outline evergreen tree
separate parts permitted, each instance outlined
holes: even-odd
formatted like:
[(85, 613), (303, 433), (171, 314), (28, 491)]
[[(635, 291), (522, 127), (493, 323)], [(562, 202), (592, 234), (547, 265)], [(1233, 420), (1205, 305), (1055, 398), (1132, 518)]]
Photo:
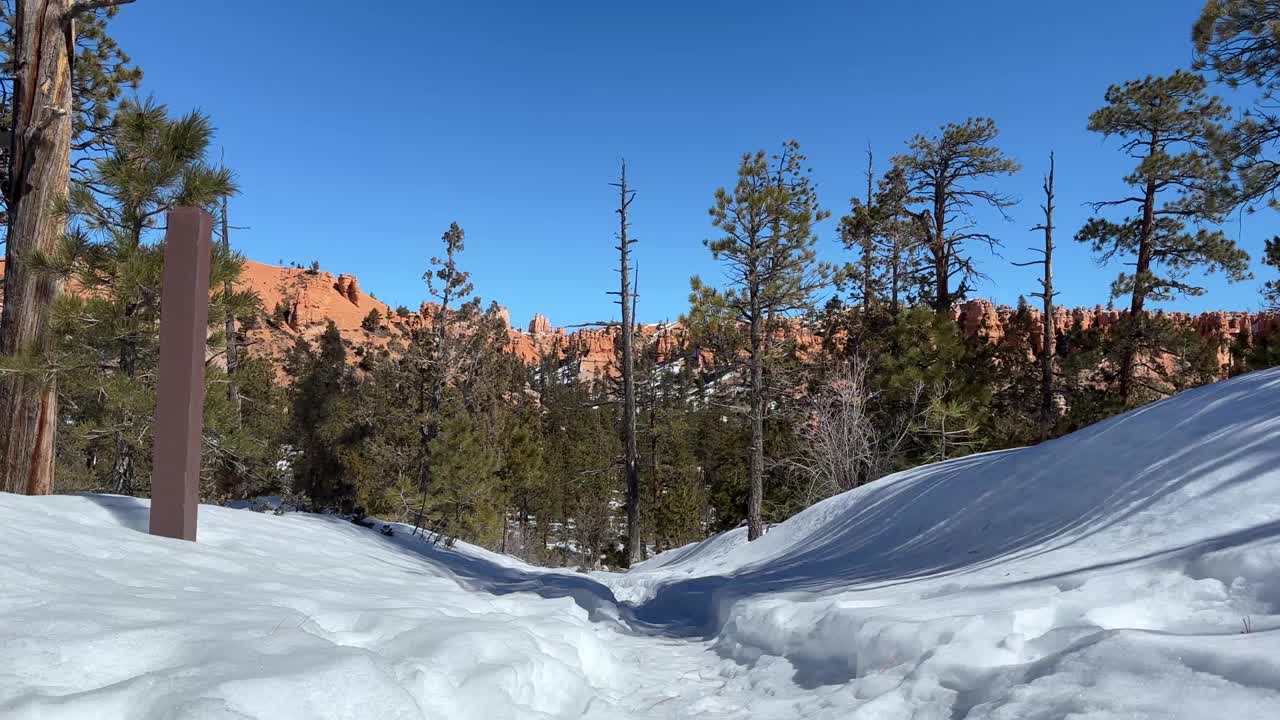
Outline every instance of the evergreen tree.
[(346, 346), (336, 325), (331, 320), (314, 348), (302, 337), (298, 338), (287, 360), (288, 373), (294, 378), (290, 417), (291, 438), (296, 454), (293, 463), (295, 488), (319, 508), (338, 508), (349, 511), (354, 506), (355, 490), (353, 479), (348, 476), (340, 452), (351, 442), (353, 425), (350, 416), (350, 390), (353, 380), (347, 361)]
[(226, 394), (217, 391), (217, 386), (227, 378), (215, 369), (206, 369), (206, 379), (209, 386), (205, 396), (205, 474), (209, 479), (209, 490), (201, 496), (216, 501), (282, 494), (289, 488), (290, 480), (282, 470), (287, 464), (283, 433), (288, 424), (288, 391), (276, 381), (275, 369), (263, 358), (243, 357), (238, 365), (235, 385), (240, 403), (233, 403)]
[(549, 522), (549, 510), (545, 501), (550, 492), (548, 476), (546, 470), (546, 448), (536, 408), (524, 405), (516, 410), (510, 432), (506, 435), (503, 466), (499, 473), (516, 524), (514, 542), (508, 542), (511, 532), (504, 532), (502, 550), (530, 561), (541, 561), (546, 551), (545, 546), (535, 548), (536, 531), (541, 524)]
[[(82, 427), (92, 427), (86, 451), (96, 458), (111, 458), (107, 488), (116, 493), (134, 493), (139, 475), (137, 465), (149, 460), (150, 426), (154, 410), (154, 369), (157, 365), (163, 246), (152, 241), (166, 212), (175, 206), (211, 206), (222, 196), (236, 192), (229, 170), (209, 165), (205, 157), (213, 133), (208, 118), (196, 112), (171, 120), (161, 104), (125, 102), (114, 123), (112, 154), (96, 160), (85, 184), (76, 186), (56, 210), (69, 220), (70, 231), (51, 253), (33, 253), (28, 260), (34, 270), (47, 276), (71, 279), (84, 292), (61, 298), (54, 314), (59, 331), (58, 358), (49, 370), (56, 376), (78, 375), (66, 395)], [(247, 312), (257, 305), (252, 293), (215, 293), (209, 321), (216, 324), (228, 312)], [(216, 286), (239, 275), (243, 261), (220, 250), (215, 253), (211, 273)], [(82, 405), (76, 401), (80, 392), (100, 392), (100, 396)]]
[[(743, 156), (733, 190), (717, 189), (715, 205), (710, 209), (713, 225), (725, 233), (719, 240), (705, 242), (715, 258), (723, 263), (731, 287), (718, 295), (724, 306), (748, 329), (747, 363), (752, 437), (748, 507), (749, 540), (762, 536), (765, 459), (766, 366), (769, 361), (769, 341), (776, 335), (781, 320), (812, 308), (814, 293), (829, 281), (829, 268), (816, 262), (814, 224), (830, 214), (819, 208), (816, 192), (797, 142), (790, 140), (772, 160), (762, 151)], [(691, 281), (695, 295), (706, 292), (698, 277)]]
[[(993, 449), (1024, 446), (1049, 438), (1052, 434), (1057, 420), (1053, 404), (1055, 382), (1051, 378), (1048, 393), (1049, 409), (1045, 409), (1044, 325), (1035, 321), (1026, 299), (1020, 297), (1016, 310), (1007, 320), (1002, 338), (990, 349), (990, 354), (976, 353), (977, 357), (990, 359), (987, 368), (974, 368), (985, 376), (991, 392), (991, 406), (978, 430), (985, 447)], [(1052, 342), (1056, 343), (1056, 333), (1051, 333)], [(1050, 353), (1057, 349), (1051, 346)]]
[(1090, 130), (1122, 139), (1121, 149), (1138, 163), (1124, 181), (1131, 189), (1125, 198), (1094, 203), (1094, 209), (1132, 208), (1132, 214), (1118, 221), (1095, 216), (1076, 235), (1077, 241), (1090, 244), (1102, 263), (1121, 257), (1134, 257), (1134, 273), (1122, 273), (1112, 285), (1112, 297), (1130, 296), (1129, 313), (1115, 340), (1121, 347), (1119, 394), (1125, 403), (1133, 402), (1139, 360), (1156, 356), (1163, 350), (1145, 314), (1147, 301), (1165, 301), (1181, 295), (1201, 295), (1205, 290), (1189, 280), (1191, 272), (1224, 271), (1232, 281), (1247, 278), (1248, 256), (1217, 227), (1238, 198), (1227, 168), (1213, 153), (1229, 111), (1218, 98), (1207, 94), (1204, 78), (1181, 70), (1168, 77), (1149, 77), (1108, 88), (1105, 106), (1091, 115)]
[[(1264, 283), (1262, 292), (1264, 302), (1271, 311), (1280, 311), (1280, 279), (1271, 279)], [(1263, 263), (1276, 270), (1280, 270), (1280, 237), (1274, 237), (1265, 241), (1265, 251)]]
[(622, 547), (615, 510), (619, 499), (619, 436), (614, 427), (612, 413), (604, 411), (609, 401), (599, 391), (581, 380), (577, 373), (565, 373), (559, 377), (544, 377), (540, 391), (544, 442), (556, 450), (547, 456), (547, 476), (555, 479), (550, 485), (551, 492), (538, 519), (544, 546), (558, 548), (561, 562), (575, 562), (585, 568), (598, 568), (608, 556), (622, 559), (618, 552)]
[(873, 153), (868, 146), (866, 175), (867, 187), (865, 200), (854, 196), (850, 201), (851, 212), (839, 220), (839, 234), (846, 249), (858, 251), (857, 262), (847, 264), (843, 270), (844, 277), (851, 289), (854, 300), (860, 304), (864, 314), (881, 300), (884, 293), (882, 276), (878, 268), (876, 238), (881, 222), (881, 208), (877, 206), (874, 191), (874, 176)]
[(351, 390), (354, 418), (358, 418), (362, 428), (359, 444), (347, 446), (341, 456), (343, 467), (355, 486), (356, 502), (368, 514), (411, 523), (421, 506), (417, 491), (420, 455), (418, 418), (414, 404), (405, 401), (417, 390), (417, 374), (405, 358), (405, 346), (395, 343), (389, 349), (367, 353), (361, 362), (368, 368)]
[(915, 213), (918, 222), (924, 229), (924, 248), (930, 262), (917, 276), (922, 284), (932, 286), (925, 294), (936, 313), (949, 316), (954, 302), (964, 299), (973, 288), (973, 282), (983, 276), (966, 250), (967, 245), (976, 241), (994, 248), (1000, 243), (993, 235), (977, 230), (971, 212), (976, 205), (987, 205), (1002, 214), (1015, 203), (1014, 198), (978, 185), (998, 176), (1014, 174), (1021, 167), (993, 145), (999, 133), (992, 119), (971, 118), (960, 124), (947, 124), (936, 136), (917, 135), (909, 144), (909, 152), (892, 160), (904, 176), (908, 205), (921, 207)]
[(1277, 206), (1276, 191), (1280, 189), (1280, 163), (1273, 157), (1280, 138), (1280, 121), (1275, 102), (1280, 85), (1280, 6), (1275, 0), (1207, 0), (1192, 32), (1196, 53), (1194, 67), (1211, 72), (1231, 87), (1252, 86), (1259, 91), (1252, 104), (1232, 129), (1229, 144), (1232, 164), (1240, 176), (1243, 197), (1250, 200), (1269, 197), (1273, 207)]
[[(465, 235), (458, 223), (451, 223), (450, 227), (442, 236), (445, 256), (431, 258), (432, 269), (423, 275), (429, 292), (438, 302), (431, 315), (428, 331), (416, 334), (414, 360), (420, 377), (417, 395), (419, 408), (421, 457), (418, 482), (422, 500), (421, 516), (426, 510), (432, 469), (431, 445), (439, 431), (445, 393), (457, 368), (453, 340), (457, 328), (475, 315), (479, 305), (478, 297), (468, 300), (473, 290), (468, 273), (460, 269), (458, 258), (465, 247)], [(415, 520), (415, 530), (424, 518), (420, 517)], [(460, 307), (452, 307), (460, 301)]]
[(432, 518), (437, 537), (460, 538), (495, 548), (500, 544), (505, 506), (498, 477), (500, 458), (484, 428), (480, 416), (467, 412), (455, 396), (447, 405), (439, 421), (439, 431), (432, 440), (430, 449), (432, 485), (426, 512)]
[(893, 166), (884, 174), (873, 195), (870, 172), (868, 178), (867, 202), (855, 197), (851, 201), (851, 213), (840, 219), (840, 235), (845, 248), (859, 253), (857, 260), (844, 266), (843, 275), (853, 292), (853, 298), (867, 309), (883, 305), (891, 315), (896, 315), (905, 303), (910, 302), (912, 289), (918, 284), (917, 276), (921, 269), (922, 225), (919, 218), (910, 212), (907, 205), (911, 201), (902, 167)]
[(993, 349), (981, 338), (965, 339), (953, 318), (938, 316), (931, 308), (920, 306), (903, 312), (895, 321), (887, 343), (894, 351), (882, 353), (873, 369), (872, 381), (880, 393), (878, 413), (891, 418), (913, 417), (916, 426), (901, 453), (914, 464), (949, 458), (979, 449), (981, 439), (973, 437), (975, 429), (983, 425), (989, 417), (992, 388)]

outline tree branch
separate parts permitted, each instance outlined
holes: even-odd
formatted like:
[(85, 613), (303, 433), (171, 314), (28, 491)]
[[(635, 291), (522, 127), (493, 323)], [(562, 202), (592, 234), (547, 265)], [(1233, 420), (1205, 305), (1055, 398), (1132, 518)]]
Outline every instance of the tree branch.
[(134, 2), (136, 0), (79, 0), (71, 6), (70, 13), (77, 14), (101, 9), (114, 7)]

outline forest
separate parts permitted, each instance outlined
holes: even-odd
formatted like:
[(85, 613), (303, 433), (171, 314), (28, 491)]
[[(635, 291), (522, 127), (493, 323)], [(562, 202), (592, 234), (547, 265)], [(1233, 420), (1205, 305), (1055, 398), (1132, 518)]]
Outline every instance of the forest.
[[(6, 253), (0, 344), (0, 416), (13, 419), (0, 434), (0, 489), (33, 494), (87, 492), (149, 496), (166, 210), (202, 206), (215, 217), (201, 495), (210, 504), (280, 495), (292, 507), (345, 514), (357, 523), (406, 522), (434, 544), (462, 540), (552, 567), (617, 568), (746, 523), (751, 539), (813, 503), (912, 467), (976, 453), (1041, 443), (1193, 386), (1280, 364), (1280, 335), (1243, 335), (1224, 345), (1160, 310), (1159, 304), (1205, 293), (1199, 278), (1214, 272), (1233, 280), (1264, 276), (1262, 305), (1280, 311), (1280, 237), (1266, 241), (1264, 257), (1251, 259), (1222, 228), (1233, 212), (1275, 212), (1280, 181), (1280, 118), (1273, 109), (1280, 80), (1280, 39), (1262, 30), (1280, 20), (1275, 0), (1211, 0), (1193, 29), (1194, 64), (1164, 77), (1118, 78), (1083, 123), (1128, 162), (1124, 194), (1094, 198), (1091, 217), (1081, 228), (1055, 225), (1055, 188), (1075, 179), (1057, 174), (1053, 155), (1015, 159), (1002, 150), (998, 118), (970, 117), (904, 137), (881, 174), (868, 158), (865, 193), (851, 199), (819, 197), (802, 144), (788, 139), (744, 152), (707, 198), (706, 250), (724, 271), (720, 279), (693, 277), (676, 344), (636, 329), (632, 221), (646, 210), (621, 165), (614, 183), (617, 202), (598, 211), (616, 217), (617, 266), (607, 268), (621, 312), (614, 370), (595, 378), (551, 353), (530, 367), (510, 352), (507, 321), (496, 302), (473, 291), (463, 226), (423, 230), (439, 240), (420, 260), (431, 312), (367, 317), (370, 334), (399, 329), (385, 344), (353, 345), (333, 326), (314, 340), (298, 335), (281, 368), (246, 344), (246, 331), (284, 320), (236, 283), (246, 262), (235, 243), (236, 172), (217, 159), (214, 117), (148, 95), (144, 73), (110, 35), (122, 2), (64, 2), (78, 17), (73, 46), (47, 47), (12, 2), (4, 2), (3, 56), (9, 72), (0, 108), (11, 141), (3, 180)], [(1054, 247), (1061, 243), (1083, 243), (1115, 278), (1105, 302), (1120, 320), (1106, 327), (1055, 324)], [(1001, 263), (1033, 264), (1040, 272), (997, 342), (963, 334), (953, 313)], [(1018, 200), (1000, 191), (1001, 180), (1018, 172), (1044, 177), (1035, 231), (983, 228), (976, 216), (1007, 211)], [(23, 104), (53, 50), (71, 58), (65, 112)], [(1038, 250), (990, 255), (1013, 232)], [(844, 252), (825, 258), (818, 250), (818, 236), (838, 237)], [(1251, 97), (1247, 106), (1229, 107), (1218, 87)]]

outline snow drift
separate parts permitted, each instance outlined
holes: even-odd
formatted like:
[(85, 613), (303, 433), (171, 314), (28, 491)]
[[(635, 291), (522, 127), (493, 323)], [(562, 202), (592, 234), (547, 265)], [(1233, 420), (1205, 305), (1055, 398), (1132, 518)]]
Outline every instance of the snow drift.
[(0, 495), (0, 716), (23, 718), (541, 717), (888, 718), (1266, 718), (1280, 716), (1280, 371), (1268, 371), (1193, 390), (1034, 448), (979, 455), (908, 471), (816, 505), (748, 545), (741, 530), (660, 555), (625, 575), (583, 575), (537, 569), (475, 548), (440, 549), (410, 538), (402, 527), (392, 539), (332, 517), (201, 507), (199, 545), (145, 536), (146, 501), (104, 496), (33, 498)]

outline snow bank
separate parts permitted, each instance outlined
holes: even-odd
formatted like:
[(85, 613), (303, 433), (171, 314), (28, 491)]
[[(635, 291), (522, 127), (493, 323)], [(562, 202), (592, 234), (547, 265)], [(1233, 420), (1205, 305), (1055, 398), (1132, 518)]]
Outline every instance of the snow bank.
[[(517, 562), (468, 547), (454, 553), (409, 540), (404, 529), (393, 539), (329, 516), (268, 514), (201, 506), (198, 545), (145, 536), (147, 502), (111, 496), (28, 498), (0, 494), (0, 717), (11, 718), (271, 718), (568, 717), (580, 715), (603, 687), (614, 685), (617, 664), (602, 637), (609, 632), (572, 599), (572, 585), (543, 599), (466, 588), (468, 569), (483, 565), (485, 580), (513, 585), (539, 582), (520, 575)], [(430, 557), (447, 553), (452, 563), (432, 562)]]
[(717, 652), (749, 667), (785, 658), (799, 686), (847, 685), (857, 697), (855, 717), (1033, 718), (1082, 717), (1280, 717), (1280, 371), (1267, 371), (1190, 391), (1037, 447), (974, 456), (909, 471), (820, 503), (749, 544), (742, 529), (661, 555), (609, 583), (619, 596), (634, 602), (638, 622), (713, 639)]
[(409, 537), (403, 526), (391, 538), (333, 517), (201, 507), (198, 545), (147, 536), (145, 501), (106, 496), (32, 498), (0, 496), (0, 718), (768, 718), (943, 719), (1280, 717), (1280, 371), (1272, 370), (1191, 391), (1035, 448), (980, 455), (902, 473), (815, 506), (748, 545), (740, 529), (657, 557), (624, 575), (549, 572), (463, 544), (449, 551)]

